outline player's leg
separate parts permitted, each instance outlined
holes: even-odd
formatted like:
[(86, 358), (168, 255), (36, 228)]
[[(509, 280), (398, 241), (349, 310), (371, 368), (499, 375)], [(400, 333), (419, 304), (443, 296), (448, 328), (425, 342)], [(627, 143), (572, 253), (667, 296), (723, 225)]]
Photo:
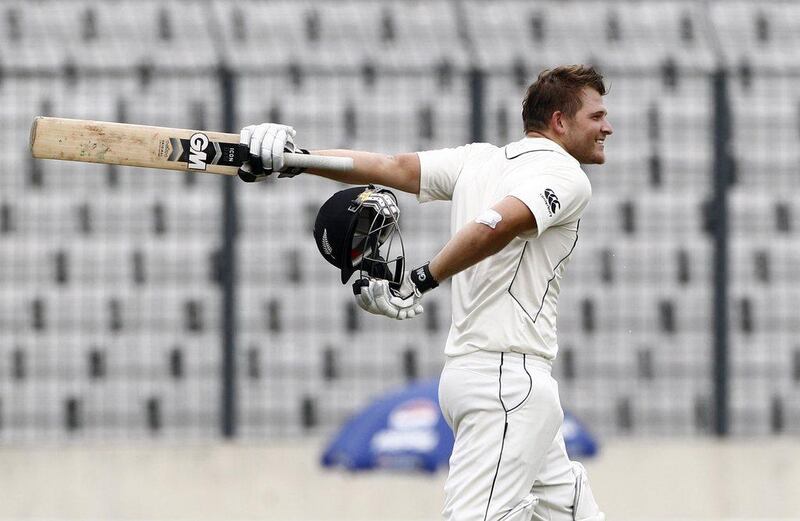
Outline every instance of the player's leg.
[(560, 430), (550, 449), (540, 470), (531, 492), (537, 499), (534, 511), (534, 520), (561, 521), (605, 521), (605, 516), (600, 510), (593, 496), (585, 469), (580, 463), (569, 460), (562, 435)]
[(455, 432), (455, 442), (450, 461), (450, 470), (445, 487), (446, 496), (444, 518), (454, 520), (529, 520), (535, 500), (530, 494), (535, 477), (562, 422), (562, 415), (555, 386), (545, 362), (534, 363), (532, 357), (495, 353), (478, 353), (449, 360), (445, 367), (440, 383), (440, 402), (444, 415)]

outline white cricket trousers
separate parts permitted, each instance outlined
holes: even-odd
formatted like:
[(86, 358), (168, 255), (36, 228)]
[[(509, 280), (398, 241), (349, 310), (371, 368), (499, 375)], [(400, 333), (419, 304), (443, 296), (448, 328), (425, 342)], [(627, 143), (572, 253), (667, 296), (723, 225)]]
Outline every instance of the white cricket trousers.
[(447, 359), (440, 379), (439, 398), (443, 414), (456, 436), (445, 490), (446, 496), (443, 514), (445, 519), (455, 521), (492, 521), (501, 519), (533, 493), (539, 500), (534, 511), (543, 519), (553, 521), (573, 521), (572, 507), (575, 500), (575, 479), (561, 433), (563, 415), (556, 382), (551, 375), (551, 361), (532, 355), (480, 351)]

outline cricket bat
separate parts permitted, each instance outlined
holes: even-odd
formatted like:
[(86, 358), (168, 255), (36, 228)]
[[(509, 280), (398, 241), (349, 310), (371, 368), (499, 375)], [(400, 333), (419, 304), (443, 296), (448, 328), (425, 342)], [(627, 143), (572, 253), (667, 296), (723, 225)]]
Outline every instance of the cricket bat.
[[(47, 117), (35, 117), (30, 134), (30, 147), (33, 158), (64, 160), (227, 175), (236, 175), (239, 168), (249, 157), (248, 147), (239, 143), (239, 135), (225, 133), (97, 121)], [(348, 171), (354, 167), (352, 158), (287, 153), (284, 157), (288, 167), (315, 168), (342, 171)]]

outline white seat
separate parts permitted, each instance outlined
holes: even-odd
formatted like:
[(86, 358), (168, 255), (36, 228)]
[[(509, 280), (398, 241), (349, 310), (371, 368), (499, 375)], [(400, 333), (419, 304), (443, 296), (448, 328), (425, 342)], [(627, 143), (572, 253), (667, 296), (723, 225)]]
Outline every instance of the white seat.
[(778, 190), (750, 190), (748, 186), (739, 185), (729, 194), (729, 228), (734, 236), (767, 236), (776, 241), (781, 241), (785, 240), (791, 242), (791, 234), (778, 233), (775, 210), (777, 204), (788, 204), (790, 209), (789, 216), (790, 220), (789, 225), (792, 230), (797, 230), (797, 219), (796, 212), (790, 211), (793, 207), (790, 202), (791, 193)]
[(800, 246), (790, 235), (782, 240), (774, 240), (767, 241), (766, 237), (756, 241), (748, 240), (743, 238), (738, 241), (734, 241), (734, 245), (744, 243), (751, 252), (750, 262), (754, 264), (755, 260), (754, 256), (755, 252), (767, 252), (771, 282), (778, 288), (792, 288), (797, 282), (797, 267), (800, 263)]
[[(329, 148), (341, 146), (345, 141), (343, 112), (350, 95), (350, 88), (355, 89), (360, 82), (358, 78), (341, 78), (336, 81), (326, 82), (326, 94), (322, 98), (315, 89), (305, 86), (299, 89), (291, 85), (288, 76), (281, 75), (273, 77), (244, 77), (240, 80), (238, 88), (239, 107), (243, 114), (248, 114), (242, 124), (255, 124), (272, 120), (271, 109), (276, 108), (280, 110), (280, 121), (273, 122), (289, 124), (298, 131), (296, 141), (299, 146), (311, 149)], [(305, 84), (318, 81), (315, 77), (305, 78)], [(274, 100), (268, 97), (269, 93), (274, 93)]]
[(700, 393), (684, 385), (665, 385), (658, 383), (640, 384), (631, 397), (632, 415), (632, 426), (637, 435), (681, 435), (686, 436), (704, 432), (710, 426), (704, 425), (697, 425), (696, 410), (698, 399), (702, 399), (709, 393), (705, 392)]
[[(535, 6), (519, 1), (507, 1), (496, 3), (490, 11), (478, 0), (465, 3), (466, 17), (470, 34), (481, 35), (482, 39), (492, 43), (478, 48), (478, 60), (484, 65), (498, 64), (498, 55), (511, 58), (520, 52), (520, 43), (524, 45), (522, 53), (529, 55), (535, 52), (536, 58), (544, 64), (559, 63), (583, 63), (598, 59), (612, 67), (643, 67), (652, 68), (668, 57), (689, 65), (709, 68), (713, 62), (711, 50), (702, 36), (704, 27), (696, 27), (694, 33), (698, 36), (693, 44), (684, 43), (680, 38), (680, 22), (683, 15), (695, 21), (703, 19), (699, 7), (687, 2), (670, 2), (653, 6), (646, 4), (617, 9), (613, 4), (600, 4), (593, 2), (580, 2), (579, 7), (552, 2)], [(620, 27), (620, 41), (608, 42), (605, 21), (613, 17)], [(543, 42), (534, 42), (531, 37), (530, 21), (534, 15), (540, 17), (543, 31)], [(634, 38), (638, 41), (645, 40), (646, 44), (631, 49), (630, 42)], [(499, 64), (509, 65), (508, 61)]]
[[(237, 16), (231, 16), (232, 2), (216, 1), (213, 5), (216, 20), (223, 24), (222, 36), (227, 49), (238, 49), (225, 58), (230, 63), (247, 68), (260, 68), (297, 62), (314, 67), (327, 67), (331, 62), (344, 69), (358, 68), (365, 59), (379, 59), (381, 64), (388, 67), (426, 66), (437, 63), (444, 57), (460, 62), (466, 62), (466, 53), (458, 44), (458, 29), (451, 4), (441, 1), (410, 4), (403, 2), (389, 2), (366, 4), (356, 1), (293, 2), (285, 1), (271, 2), (268, 6), (258, 2), (236, 2)], [(394, 41), (383, 41), (381, 37), (384, 12), (394, 19), (395, 37)], [(319, 39), (308, 38), (306, 20), (313, 14), (319, 22)], [(419, 40), (426, 41), (425, 53), (420, 51)], [(281, 19), (281, 24), (274, 24), (275, 19)], [(266, 48), (273, 52), (262, 52)]]
[[(737, 64), (744, 56), (765, 67), (786, 67), (798, 61), (798, 26), (797, 21), (800, 17), (800, 8), (792, 2), (769, 1), (753, 3), (742, 0), (731, 2), (717, 0), (710, 3), (710, 13), (714, 31), (719, 41), (719, 48), (723, 51), (725, 59), (730, 63)], [(765, 43), (759, 40), (756, 21), (763, 15), (768, 25), (769, 40)]]
[(731, 328), (741, 332), (741, 325), (744, 318), (741, 302), (746, 300), (750, 302), (750, 309), (753, 332), (761, 333), (778, 332), (786, 331), (787, 327), (796, 321), (796, 310), (800, 308), (800, 291), (794, 285), (786, 285), (766, 292), (763, 287), (749, 287), (739, 282), (729, 289), (729, 301), (732, 305), (730, 318)]
[[(688, 254), (690, 285), (708, 285), (712, 261), (712, 245), (710, 240), (683, 240), (679, 238), (663, 238), (658, 241), (650, 241), (644, 242), (635, 238), (620, 237), (614, 244), (595, 250), (600, 253), (607, 249), (611, 251), (613, 272), (616, 284), (632, 288), (652, 286), (682, 288), (682, 284), (678, 280), (679, 271), (678, 260), (678, 252), (683, 251)], [(599, 259), (595, 256), (592, 262), (597, 263)]]
[[(221, 213), (218, 193), (193, 192), (176, 197), (169, 197), (169, 194), (155, 192), (133, 196), (130, 192), (121, 191), (103, 194), (88, 201), (93, 233), (108, 240), (112, 240), (123, 232), (136, 242), (143, 243), (151, 241), (168, 243), (173, 240), (206, 242), (218, 238), (221, 225)], [(163, 232), (156, 230), (155, 207), (160, 208), (160, 214), (163, 219)]]
[[(711, 387), (710, 377), (714, 342), (713, 332), (709, 329), (702, 329), (697, 328), (668, 335), (655, 335), (646, 343), (641, 344), (641, 348), (648, 349), (652, 362), (654, 375), (653, 379), (663, 382), (663, 385), (681, 386), (693, 389), (710, 391)], [(709, 322), (710, 308), (701, 318)]]

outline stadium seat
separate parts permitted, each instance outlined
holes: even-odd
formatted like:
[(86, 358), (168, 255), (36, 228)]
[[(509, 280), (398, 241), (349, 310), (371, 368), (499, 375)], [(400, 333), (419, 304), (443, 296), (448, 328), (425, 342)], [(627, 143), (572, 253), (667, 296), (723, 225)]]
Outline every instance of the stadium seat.
[[(390, 68), (427, 66), (439, 62), (445, 57), (460, 63), (466, 62), (466, 54), (458, 44), (458, 26), (452, 16), (452, 6), (443, 1), (428, 2), (410, 5), (404, 2), (385, 2), (367, 5), (357, 1), (335, 2), (331, 1), (271, 2), (268, 6), (257, 2), (237, 2), (235, 6), (226, 1), (216, 1), (213, 5), (217, 20), (223, 20), (221, 35), (229, 47), (245, 50), (230, 54), (229, 60), (235, 67), (260, 68), (286, 66), (293, 62), (318, 69), (333, 63), (344, 69), (357, 69), (365, 60), (380, 59), (380, 65)], [(422, 38), (430, 44), (421, 52), (418, 43)], [(236, 13), (247, 13), (247, 16), (229, 16), (232, 11)], [(275, 24), (274, 20), (280, 18), (281, 24)]]
[(796, 4), (789, 2), (771, 1), (754, 3), (743, 1), (727, 2), (718, 0), (710, 3), (710, 18), (720, 43), (720, 49), (724, 50), (724, 58), (732, 63), (739, 63), (743, 57), (747, 57), (766, 67), (784, 67), (797, 61), (797, 21), (800, 17), (800, 9)]
[[(473, 139), (473, 87), (483, 89), (481, 140), (500, 145), (522, 137), (519, 99), (540, 69), (564, 62), (599, 64), (611, 86), (605, 101), (616, 132), (607, 143), (608, 164), (588, 167), (594, 197), (584, 214), (560, 299), (558, 376), (565, 405), (602, 434), (693, 435), (710, 429), (714, 252), (706, 203), (713, 192), (715, 94), (711, 74), (720, 63), (726, 66), (736, 180), (729, 194), (729, 321), (733, 432), (740, 433), (796, 432), (800, 425), (800, 351), (791, 334), (795, 319), (797, 247), (798, 81), (783, 72), (798, 62), (798, 7), (790, 2), (713, 1), (707, 6), (686, 0), (634, 3), (500, 1), (424, 2), (186, 0), (179, 3), (9, 0), (0, 7), (0, 133), (9, 149), (0, 160), (0, 321), (1, 417), (3, 440), (216, 437), (219, 429), (222, 297), (216, 278), (223, 232), (222, 178), (80, 163), (32, 161), (28, 151), (28, 129), (36, 114), (213, 130), (270, 120), (294, 125), (299, 145), (310, 149), (346, 147), (393, 153), (460, 145)], [(425, 297), (426, 315), (409, 324), (360, 313), (336, 269), (321, 258), (310, 235), (318, 207), (343, 185), (307, 176), (248, 185), (236, 182), (237, 363), (241, 436), (252, 439), (325, 433), (375, 395), (414, 376), (437, 375), (451, 310), (447, 286)], [(449, 203), (416, 204), (412, 195), (399, 194), (407, 266), (415, 266), (435, 256), (450, 233)], [(233, 71), (235, 114), (225, 114), (219, 65)], [(484, 73), (473, 85), (472, 66)]]

